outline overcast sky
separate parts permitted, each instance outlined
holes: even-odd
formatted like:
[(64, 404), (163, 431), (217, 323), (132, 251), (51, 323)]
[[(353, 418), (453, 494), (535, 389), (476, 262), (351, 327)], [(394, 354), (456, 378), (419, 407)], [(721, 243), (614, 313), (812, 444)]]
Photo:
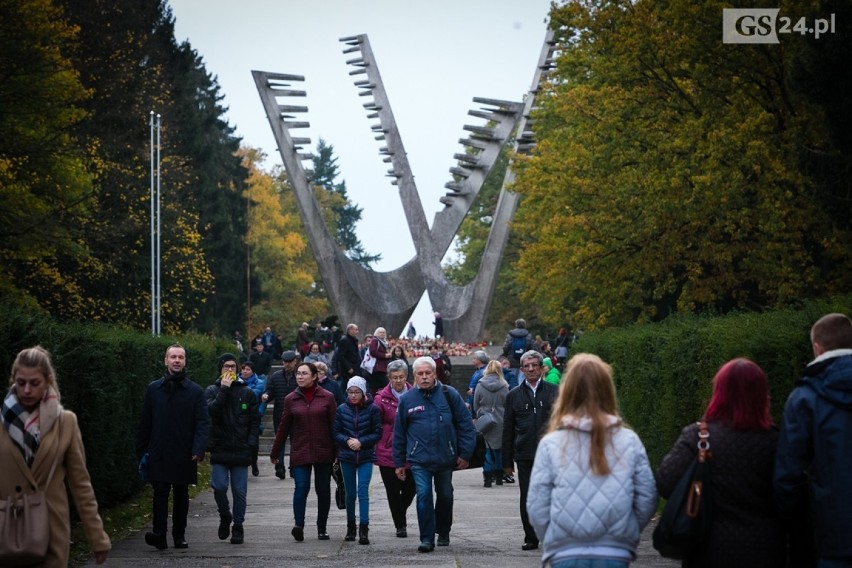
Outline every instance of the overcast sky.
[[(396, 187), (385, 176), (388, 167), (377, 153), (380, 147), (369, 127), (378, 121), (368, 120), (354, 82), (364, 76), (350, 77), (341, 37), (363, 34), (368, 35), (430, 225), (435, 213), (443, 207), (438, 200), (444, 194), (454, 153), (463, 151), (457, 141), (464, 136), (463, 125), (483, 123), (466, 113), (475, 107), (474, 96), (520, 101), (529, 89), (545, 35), (550, 0), (432, 0), (428, 2), (394, 0), (169, 0), (175, 19), (176, 41), (187, 40), (203, 59), (207, 70), (218, 79), (229, 121), (245, 144), (266, 152), (265, 169), (282, 163), (250, 71), (255, 70), (302, 75), (311, 128), (298, 132), (311, 138), (314, 149), (319, 137), (334, 146), (340, 172), (338, 181), (345, 180), (350, 199), (365, 210), (356, 232), (368, 252), (383, 255), (375, 269), (385, 272), (401, 266), (415, 254)], [(432, 314), (426, 295), (412, 317), (419, 334), (433, 335)], [(387, 330), (394, 337), (404, 330)]]

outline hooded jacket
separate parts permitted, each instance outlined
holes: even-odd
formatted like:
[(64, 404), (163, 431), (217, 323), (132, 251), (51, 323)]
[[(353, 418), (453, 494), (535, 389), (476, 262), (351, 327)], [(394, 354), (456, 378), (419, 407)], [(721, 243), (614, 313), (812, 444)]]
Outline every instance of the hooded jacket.
[(817, 541), (821, 556), (825, 558), (852, 558), (852, 541), (849, 537), (850, 513), (852, 509), (852, 484), (847, 480), (852, 469), (852, 453), (849, 442), (852, 437), (852, 348), (827, 351), (810, 363), (786, 402), (775, 463), (774, 484), (778, 505), (783, 512), (791, 514), (807, 502), (810, 486)]
[(208, 445), (211, 453), (211, 463), (233, 466), (249, 466), (252, 462), (252, 449), (258, 446), (260, 419), (257, 397), (242, 378), (236, 378), (229, 388), (222, 388), (221, 379), (206, 388), (205, 395), (211, 420), (211, 433)]
[(547, 563), (557, 552), (594, 546), (626, 549), (634, 560), (641, 533), (656, 510), (658, 498), (653, 475), (644, 446), (635, 432), (623, 427), (618, 417), (610, 416), (610, 439), (607, 443), (605, 453), (611, 472), (603, 476), (593, 474), (589, 461), (591, 442), (591, 420), (586, 417), (564, 417), (562, 429), (547, 434), (541, 441), (536, 452), (527, 499), (527, 509), (530, 521), (543, 545), (543, 561)]
[(473, 406), (474, 416), (478, 418), (486, 413), (493, 413), (497, 424), (484, 434), (485, 441), (490, 449), (498, 450), (502, 448), (502, 443), (505, 403), (509, 390), (507, 382), (495, 374), (488, 374), (478, 381), (473, 397)]

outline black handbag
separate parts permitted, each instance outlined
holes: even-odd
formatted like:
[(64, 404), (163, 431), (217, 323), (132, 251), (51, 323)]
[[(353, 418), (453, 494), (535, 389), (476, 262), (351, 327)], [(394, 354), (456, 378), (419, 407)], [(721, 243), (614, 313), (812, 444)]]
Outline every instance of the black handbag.
[(339, 461), (335, 461), (332, 467), (332, 477), (336, 483), (335, 496), (335, 501), (338, 509), (346, 509), (346, 497), (345, 486)]
[(661, 517), (653, 533), (652, 539), (654, 548), (664, 557), (681, 560), (687, 558), (703, 544), (710, 530), (712, 512), (710, 448), (707, 424), (702, 421), (699, 426), (698, 454), (678, 483), (665, 506)]
[(476, 446), (468, 465), (468, 469), (471, 469), (483, 467), (485, 462), (487, 452), (490, 451), (485, 440), (484, 435), (480, 432), (476, 432)]

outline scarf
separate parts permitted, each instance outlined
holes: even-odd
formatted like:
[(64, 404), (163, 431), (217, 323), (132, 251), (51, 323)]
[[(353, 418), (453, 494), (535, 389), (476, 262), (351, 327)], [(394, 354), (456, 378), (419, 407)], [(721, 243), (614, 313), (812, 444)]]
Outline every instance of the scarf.
[(32, 412), (27, 411), (20, 403), (16, 395), (14, 385), (9, 391), (3, 402), (2, 413), (3, 424), (12, 440), (19, 449), (28, 467), (32, 466), (43, 433), (48, 432), (52, 426), (61, 410), (58, 392), (51, 386), (39, 406)]

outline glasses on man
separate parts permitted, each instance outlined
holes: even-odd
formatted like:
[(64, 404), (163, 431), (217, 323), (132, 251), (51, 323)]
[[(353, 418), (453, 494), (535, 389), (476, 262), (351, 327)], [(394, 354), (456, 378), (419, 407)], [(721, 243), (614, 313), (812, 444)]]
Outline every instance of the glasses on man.
[(222, 368), (225, 369), (235, 370), (237, 367), (237, 365), (235, 364), (226, 364), (228, 363), (224, 364)]

